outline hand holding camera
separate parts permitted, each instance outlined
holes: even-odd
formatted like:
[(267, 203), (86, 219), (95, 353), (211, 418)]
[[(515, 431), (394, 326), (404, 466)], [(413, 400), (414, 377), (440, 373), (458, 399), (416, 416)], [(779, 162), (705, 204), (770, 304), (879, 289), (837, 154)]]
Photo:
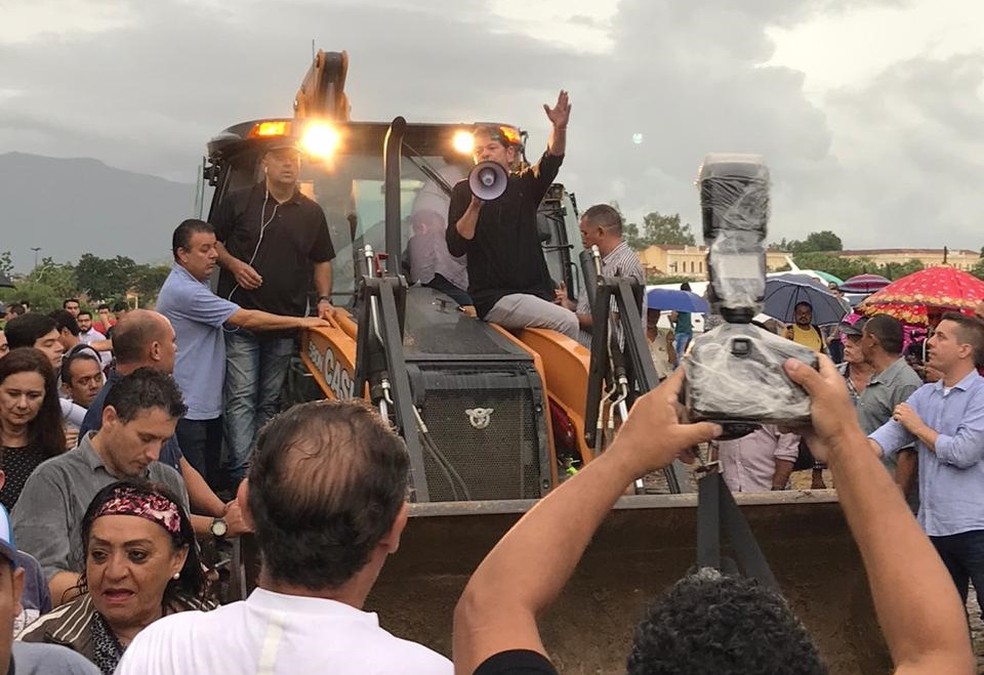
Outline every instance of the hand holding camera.
[(775, 423), (793, 426), (810, 424), (810, 400), (805, 390), (790, 379), (783, 365), (791, 357), (815, 369), (819, 366), (817, 356), (812, 350), (776, 335), (752, 323), (754, 317), (760, 313), (765, 292), (765, 238), (767, 229), (769, 173), (761, 157), (754, 155), (708, 155), (701, 168), (698, 184), (700, 189), (704, 238), (708, 249), (708, 299), (712, 313), (719, 313), (726, 323), (698, 337), (684, 365), (687, 381), (685, 396), (691, 420), (715, 421), (725, 429), (723, 438), (743, 436), (760, 424)]

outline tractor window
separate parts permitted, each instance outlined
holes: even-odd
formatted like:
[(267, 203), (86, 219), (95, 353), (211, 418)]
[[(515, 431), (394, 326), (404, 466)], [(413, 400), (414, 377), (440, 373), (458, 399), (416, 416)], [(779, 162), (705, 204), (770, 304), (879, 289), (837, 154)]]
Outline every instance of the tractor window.
[[(356, 269), (361, 249), (369, 244), (377, 254), (385, 251), (383, 168), (380, 156), (342, 155), (329, 165), (314, 163), (302, 166), (301, 187), (305, 194), (319, 203), (325, 212), (336, 255), (333, 265), (333, 295), (336, 304), (347, 307), (354, 298)], [(411, 223), (416, 215), (423, 211), (432, 211), (446, 223), (449, 198), (435, 181), (428, 177), (412, 162), (405, 159), (401, 164), (402, 172), (401, 188), (402, 246), (404, 252), (411, 232)], [(427, 162), (452, 185), (467, 174), (467, 163), (460, 166), (448, 163), (444, 157), (426, 157)]]
[(551, 187), (540, 206), (537, 217), (537, 225), (543, 250), (549, 273), (555, 283), (564, 282), (568, 289), (569, 297), (576, 300), (581, 290), (582, 286), (578, 255), (582, 248), (577, 215), (571, 199), (558, 183)]

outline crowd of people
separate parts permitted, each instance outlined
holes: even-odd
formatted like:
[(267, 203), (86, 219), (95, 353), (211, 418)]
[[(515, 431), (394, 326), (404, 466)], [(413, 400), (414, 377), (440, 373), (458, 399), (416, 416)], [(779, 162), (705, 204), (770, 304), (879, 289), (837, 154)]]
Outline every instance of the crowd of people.
[[(213, 580), (232, 539), (253, 529), (240, 494), (257, 433), (276, 413), (297, 328), (329, 326), (332, 248), (320, 207), (297, 191), (298, 149), (272, 144), (262, 159), (266, 179), (250, 190), (230, 194), (211, 223), (191, 219), (179, 225), (172, 236), (174, 266), (152, 310), (99, 304), (94, 315), (79, 298), (66, 298), (61, 309), (47, 314), (33, 312), (26, 301), (6, 306), (0, 340), (0, 499), (12, 574), (8, 597), (19, 642), (13, 650), (18, 672), (114, 672), (125, 649), (143, 628), (168, 614), (216, 608)], [(30, 642), (66, 647), (85, 658), (80, 661)], [(222, 265), (218, 295), (207, 282), (216, 264)], [(306, 285), (313, 278), (320, 298), (308, 307)], [(207, 568), (200, 553), (206, 547), (215, 554)]]
[[(718, 440), (718, 425), (681, 421), (676, 404), (684, 377), (680, 364), (694, 333), (690, 315), (675, 313), (663, 328), (660, 309), (646, 311), (646, 330), (661, 385), (638, 400), (609, 449), (543, 499), (503, 537), (472, 576), (454, 612), (453, 660), (384, 630), (364, 605), (386, 559), (397, 552), (407, 522), (411, 477), (406, 447), (384, 419), (364, 401), (318, 401), (279, 411), (279, 398), (297, 330), (330, 325), (333, 250), (321, 208), (297, 190), (301, 154), (294, 145), (271, 143), (261, 161), (263, 181), (225, 197), (211, 222), (185, 220), (172, 233), (173, 266), (153, 310), (99, 305), (95, 316), (75, 297), (49, 316), (11, 305), (0, 342), (0, 569), (0, 668), (19, 673), (154, 675), (197, 673), (555, 674), (536, 622), (562, 590), (597, 528), (629, 484), (708, 443), (732, 491), (784, 490), (803, 452), (831, 473), (867, 572), (876, 609), (897, 673), (970, 673), (975, 669), (963, 606), (970, 581), (984, 589), (984, 381), (975, 368), (984, 358), (984, 322), (961, 314), (943, 314), (929, 341), (929, 366), (937, 379), (925, 384), (902, 357), (902, 327), (885, 314), (839, 328), (845, 364), (839, 369), (821, 353), (819, 372), (792, 360), (783, 367), (812, 399), (812, 426), (796, 429), (766, 426), (739, 440)], [(456, 286), (452, 299), (480, 319), (511, 328), (544, 327), (590, 345), (592, 318), (586, 295), (572, 299), (549, 278), (535, 224), (536, 209), (563, 162), (571, 103), (563, 91), (554, 106), (543, 106), (553, 131), (539, 162), (511, 176), (500, 200), (483, 204), (461, 180), (452, 191), (444, 239), (450, 256), (466, 257), (465, 271), (429, 272), (432, 287)], [(629, 673), (824, 673), (818, 647), (780, 595), (749, 580), (702, 568), (678, 582), (652, 605), (626, 655)], [(262, 557), (257, 587), (246, 600), (218, 606), (202, 543), (220, 545), (251, 532)], [(599, 247), (603, 274), (645, 280), (639, 260), (624, 243), (619, 212), (601, 204), (586, 210), (580, 224), (583, 245)], [(505, 127), (482, 127), (475, 132), (475, 159), (512, 169), (520, 145)], [(823, 353), (829, 345), (803, 305), (788, 337)], [(217, 265), (220, 269), (217, 293), (207, 283)]]

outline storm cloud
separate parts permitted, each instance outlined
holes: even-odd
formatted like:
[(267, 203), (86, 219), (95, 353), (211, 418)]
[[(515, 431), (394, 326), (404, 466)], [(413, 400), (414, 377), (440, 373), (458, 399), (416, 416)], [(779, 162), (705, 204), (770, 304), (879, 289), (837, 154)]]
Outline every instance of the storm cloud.
[[(577, 193), (580, 206), (616, 200), (632, 220), (651, 210), (678, 212), (695, 226), (699, 217), (693, 181), (700, 161), (707, 152), (753, 152), (765, 155), (774, 176), (772, 240), (801, 237), (812, 230), (833, 229), (852, 247), (923, 245), (979, 248), (977, 184), (981, 166), (983, 52), (943, 56), (927, 53), (892, 63), (871, 78), (807, 94), (804, 72), (772, 62), (777, 47), (769, 32), (869, 7), (904, 7), (907, 3), (788, 0), (674, 2), (670, 0), (621, 0), (603, 17), (588, 2), (546, 3), (530, 11), (536, 22), (517, 14), (523, 3), (437, 0), (412, 4), (385, 0), (252, 2), (167, 0), (118, 2), (39, 0), (30, 12), (21, 7), (0, 34), (0, 152), (17, 151), (60, 157), (91, 156), (114, 166), (191, 184), (206, 141), (229, 124), (258, 117), (290, 114), (294, 93), (309, 63), (312, 39), (319, 48), (350, 51), (348, 89), (355, 119), (438, 121), (507, 120), (531, 131), (531, 157), (545, 144), (548, 127), (540, 105), (554, 100), (559, 87), (570, 89), (574, 107), (562, 180)], [(43, 15), (62, 17), (41, 25)]]

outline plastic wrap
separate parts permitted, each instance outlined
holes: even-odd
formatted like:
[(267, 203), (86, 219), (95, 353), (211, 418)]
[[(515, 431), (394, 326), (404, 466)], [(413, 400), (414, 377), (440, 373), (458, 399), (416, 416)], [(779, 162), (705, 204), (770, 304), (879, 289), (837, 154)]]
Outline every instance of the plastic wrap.
[(704, 239), (708, 249), (708, 264), (710, 287), (708, 298), (713, 313), (720, 313), (728, 320), (748, 321), (760, 312), (765, 290), (765, 241), (769, 209), (769, 173), (762, 156), (734, 154), (708, 154), (702, 164), (698, 180), (701, 203)]
[(782, 364), (790, 357), (799, 359), (814, 368), (818, 368), (818, 358), (812, 350), (752, 324), (724, 324), (697, 338), (688, 357), (684, 360), (687, 406), (692, 420), (711, 420), (717, 422), (745, 422), (800, 425), (810, 421), (810, 400), (806, 392), (788, 378)]

